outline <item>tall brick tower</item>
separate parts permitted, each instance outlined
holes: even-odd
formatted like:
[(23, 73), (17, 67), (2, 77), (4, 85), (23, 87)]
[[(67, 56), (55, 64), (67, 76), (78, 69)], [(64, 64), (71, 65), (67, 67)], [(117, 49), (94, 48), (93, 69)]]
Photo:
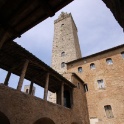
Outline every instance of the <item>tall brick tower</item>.
[(54, 69), (61, 74), (65, 73), (66, 71), (66, 65), (65, 63), (82, 57), (81, 54), (79, 43), (77, 32), (77, 28), (73, 19), (71, 13), (66, 13), (62, 12), (57, 20), (54, 21), (54, 38), (53, 42), (52, 57), (52, 68)]
[[(54, 38), (53, 42), (52, 57), (52, 68), (54, 69), (61, 74), (66, 73), (66, 63), (70, 61), (75, 60), (82, 57), (81, 54), (79, 43), (77, 32), (77, 28), (73, 19), (71, 13), (66, 13), (62, 12), (57, 20), (54, 21)], [(49, 101), (54, 102), (55, 104), (56, 100), (56, 95), (51, 93), (49, 93)]]

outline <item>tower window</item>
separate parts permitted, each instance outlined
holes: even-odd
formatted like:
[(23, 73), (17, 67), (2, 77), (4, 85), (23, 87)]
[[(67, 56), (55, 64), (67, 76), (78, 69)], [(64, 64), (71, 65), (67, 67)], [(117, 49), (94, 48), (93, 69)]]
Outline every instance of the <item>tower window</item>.
[(111, 58), (107, 58), (109, 59), (106, 59), (106, 61), (108, 65), (113, 64), (113, 62)]
[(124, 52), (121, 52), (122, 58), (124, 58)]
[(106, 114), (107, 118), (113, 118), (114, 117), (112, 111), (112, 109), (110, 105), (108, 105), (104, 106), (104, 107)]
[(100, 89), (106, 88), (105, 87), (104, 82), (101, 78), (101, 80), (97, 80), (99, 90)]
[(61, 57), (65, 56), (65, 52), (62, 52), (61, 55)]
[(78, 67), (78, 72), (81, 73), (82, 71), (82, 67)]
[(84, 84), (84, 91), (87, 92), (88, 92), (88, 85), (86, 84)]
[(63, 25), (65, 24), (61, 24), (61, 27), (65, 26)]
[(26, 89), (26, 93), (30, 92), (28, 91), (30, 90)]
[(95, 64), (93, 63), (90, 64), (90, 69), (95, 69)]
[(65, 66), (65, 62), (62, 62), (61, 64), (61, 68), (64, 68)]

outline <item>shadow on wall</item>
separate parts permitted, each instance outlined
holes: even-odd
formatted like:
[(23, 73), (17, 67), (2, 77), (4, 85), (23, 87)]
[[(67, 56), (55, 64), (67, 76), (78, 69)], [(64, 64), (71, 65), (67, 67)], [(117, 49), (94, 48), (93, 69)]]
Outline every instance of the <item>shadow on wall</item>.
[[(38, 119), (34, 124), (55, 124), (51, 119), (47, 118), (40, 118), (42, 119)], [(1, 124), (1, 123), (0, 122), (0, 124)]]
[(6, 115), (4, 115), (1, 111), (0, 114), (0, 124), (10, 124), (9, 120)]

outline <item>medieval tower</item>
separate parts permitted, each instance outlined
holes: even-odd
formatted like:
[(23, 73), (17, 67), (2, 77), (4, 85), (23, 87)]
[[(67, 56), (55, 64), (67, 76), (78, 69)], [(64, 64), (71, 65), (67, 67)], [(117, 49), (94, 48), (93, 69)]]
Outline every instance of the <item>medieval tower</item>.
[[(80, 58), (82, 57), (81, 54), (79, 42), (77, 32), (77, 28), (74, 21), (72, 16), (71, 13), (66, 13), (62, 12), (57, 20), (54, 21), (54, 38), (53, 42), (52, 57), (52, 68), (58, 72), (58, 73), (63, 74), (67, 72), (66, 63)], [(55, 104), (56, 100), (56, 94), (50, 93), (49, 94), (49, 101), (54, 102)]]
[(62, 12), (58, 19), (56, 21), (55, 19), (54, 26), (54, 38), (53, 42), (52, 57), (52, 68), (54, 69), (61, 74), (65, 73), (66, 71), (66, 63), (76, 59), (81, 58), (81, 54), (78, 38), (77, 32), (77, 28), (70, 12), (69, 14)]

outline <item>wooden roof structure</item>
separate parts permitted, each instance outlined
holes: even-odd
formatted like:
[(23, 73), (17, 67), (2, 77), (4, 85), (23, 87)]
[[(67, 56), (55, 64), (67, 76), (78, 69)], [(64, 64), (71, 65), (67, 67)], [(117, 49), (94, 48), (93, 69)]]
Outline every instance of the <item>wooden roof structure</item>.
[(115, 18), (123, 29), (124, 29), (124, 0), (103, 0), (103, 1), (106, 5), (111, 11), (113, 14)]
[(29, 60), (29, 64), (26, 72), (25, 79), (32, 81), (38, 85), (42, 87), (43, 87), (45, 86), (46, 76), (48, 72), (50, 75), (49, 87), (49, 91), (54, 92), (55, 92), (59, 89), (60, 89), (62, 83), (63, 83), (68, 86), (68, 87), (73, 88), (76, 86), (73, 84), (58, 73), (50, 67), (36, 57), (26, 50), (16, 43), (12, 41), (8, 42), (6, 42), (3, 46), (0, 51), (0, 68), (1, 68), (7, 71), (11, 71), (12, 73), (17, 75), (20, 76), (25, 62), (25, 60)]
[(21, 36), (21, 34), (22, 34), (28, 30), (44, 20), (49, 17), (51, 17), (59, 10), (74, 0), (0, 0), (0, 42), (4, 42), (9, 40), (13, 40), (14, 39)]

